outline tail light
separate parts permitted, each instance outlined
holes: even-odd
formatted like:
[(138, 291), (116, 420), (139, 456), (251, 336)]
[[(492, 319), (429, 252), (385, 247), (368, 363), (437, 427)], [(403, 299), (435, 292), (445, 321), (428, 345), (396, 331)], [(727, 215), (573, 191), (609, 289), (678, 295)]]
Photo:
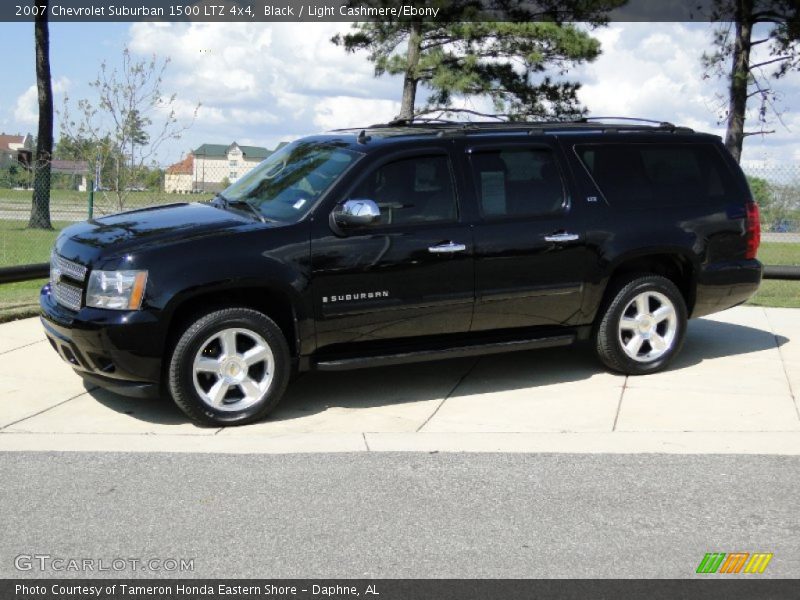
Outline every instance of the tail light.
[(755, 259), (760, 243), (761, 234), (760, 223), (760, 214), (758, 205), (753, 201), (749, 201), (746, 206), (746, 220), (745, 224), (746, 230), (746, 246), (745, 259)]

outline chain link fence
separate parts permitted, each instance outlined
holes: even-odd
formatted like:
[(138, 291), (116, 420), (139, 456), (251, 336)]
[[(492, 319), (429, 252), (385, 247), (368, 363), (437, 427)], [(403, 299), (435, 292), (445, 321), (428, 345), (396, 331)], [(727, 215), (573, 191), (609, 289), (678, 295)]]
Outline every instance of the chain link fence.
[(150, 168), (146, 177), (119, 187), (94, 180), (87, 171), (86, 164), (75, 161), (52, 161), (49, 188), (49, 209), (43, 212), (49, 215), (51, 230), (30, 227), (32, 204), (35, 200), (37, 181), (32, 169), (16, 166), (0, 168), (0, 267), (6, 267), (47, 262), (52, 245), (60, 230), (74, 223), (126, 211), (179, 202), (208, 199), (250, 169), (235, 168), (225, 161), (225, 165), (204, 165), (201, 171), (195, 175), (189, 168), (179, 169), (180, 164), (165, 168)]
[[(800, 245), (800, 164), (744, 164), (744, 169), (754, 196), (760, 207), (762, 231), (762, 241), (768, 244), (776, 243)], [(787, 264), (800, 265), (800, 248), (797, 248), (792, 262), (778, 264)]]
[[(210, 158), (206, 160), (188, 159), (164, 168), (150, 167), (139, 176), (127, 178), (126, 184), (116, 185), (109, 181), (98, 180), (84, 161), (51, 160), (49, 182), (46, 177), (36, 177), (34, 167), (14, 162), (0, 165), (0, 268), (46, 263), (55, 239), (62, 229), (75, 223), (131, 210), (179, 202), (209, 199), (252, 168), (256, 163)], [(38, 300), (38, 290), (46, 280), (34, 280), (0, 284), (0, 322), (17, 314), (28, 314)], [(29, 228), (37, 185), (46, 185), (49, 190), (49, 208), (38, 213), (48, 215), (51, 229)]]
[[(222, 158), (216, 159), (191, 156), (167, 168), (152, 168), (137, 181), (121, 186), (95, 181), (86, 164), (75, 161), (51, 161), (49, 213), (52, 230), (29, 228), (35, 180), (33, 169), (20, 164), (0, 165), (0, 268), (48, 262), (50, 250), (59, 231), (72, 223), (130, 210), (171, 203), (208, 199), (251, 169), (256, 164)], [(754, 196), (761, 208), (762, 240), (759, 257), (766, 265), (800, 266), (800, 164), (757, 163), (743, 165)], [(35, 303), (35, 291), (43, 281), (0, 284), (0, 314), (6, 309)], [(796, 282), (768, 282), (761, 297), (767, 302), (775, 302), (764, 294), (780, 287), (782, 296), (797, 299), (781, 305), (800, 306), (800, 288)]]

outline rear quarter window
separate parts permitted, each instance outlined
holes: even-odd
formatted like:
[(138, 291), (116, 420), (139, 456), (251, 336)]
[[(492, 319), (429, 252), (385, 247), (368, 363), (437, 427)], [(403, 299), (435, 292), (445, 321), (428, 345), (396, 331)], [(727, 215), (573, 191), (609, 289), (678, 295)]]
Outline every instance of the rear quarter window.
[(633, 209), (642, 209), (660, 206), (682, 206), (719, 203), (734, 196), (734, 188), (731, 176), (716, 148), (711, 144), (614, 144), (588, 144), (575, 146), (575, 152), (610, 205), (618, 208)]

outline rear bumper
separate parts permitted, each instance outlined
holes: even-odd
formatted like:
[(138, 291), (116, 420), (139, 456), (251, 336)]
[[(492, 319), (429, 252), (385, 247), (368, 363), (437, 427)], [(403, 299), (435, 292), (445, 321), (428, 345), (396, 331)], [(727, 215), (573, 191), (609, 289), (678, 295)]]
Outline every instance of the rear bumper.
[(86, 308), (77, 312), (69, 311), (56, 303), (47, 284), (40, 293), (41, 320), (48, 340), (56, 352), (80, 375), (89, 382), (119, 394), (137, 397), (158, 397), (161, 389), (162, 344), (159, 323), (153, 314), (143, 311), (128, 312)]
[(695, 302), (691, 317), (700, 317), (727, 309), (747, 301), (758, 289), (762, 279), (763, 267), (758, 260), (742, 260), (717, 263), (703, 267), (698, 275), (697, 281)]

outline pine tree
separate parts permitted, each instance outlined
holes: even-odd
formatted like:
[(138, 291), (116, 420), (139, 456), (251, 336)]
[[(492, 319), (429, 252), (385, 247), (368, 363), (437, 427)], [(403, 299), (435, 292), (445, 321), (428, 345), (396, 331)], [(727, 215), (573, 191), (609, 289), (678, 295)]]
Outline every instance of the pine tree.
[[(728, 81), (725, 115), (726, 127), (725, 144), (736, 160), (740, 161), (744, 139), (750, 135), (772, 133), (764, 128), (770, 111), (780, 117), (774, 103), (775, 93), (770, 82), (781, 78), (791, 71), (800, 70), (800, 4), (795, 0), (717, 0), (715, 14), (711, 17), (728, 22), (716, 30), (713, 42), (714, 52), (703, 54), (703, 63), (707, 70), (706, 77), (711, 73), (724, 74)], [(748, 102), (752, 97), (759, 101), (758, 120), (762, 127), (754, 131), (744, 131)], [(766, 45), (768, 57), (757, 62), (751, 60), (752, 50), (762, 44)]]
[[(493, 116), (514, 120), (551, 119), (571, 119), (586, 113), (577, 98), (578, 83), (565, 78), (572, 66), (594, 60), (600, 53), (600, 44), (588, 31), (591, 25), (579, 25), (565, 21), (584, 20), (596, 25), (604, 23), (606, 11), (625, 2), (621, 0), (551, 0), (547, 12), (535, 14), (526, 11), (524, 1), (503, 1), (500, 17), (508, 20), (481, 20), (485, 3), (467, 0), (454, 0), (447, 2), (428, 2), (441, 8), (436, 20), (407, 20), (355, 23), (351, 33), (335, 35), (331, 41), (349, 52), (366, 50), (370, 61), (374, 63), (376, 76), (387, 74), (404, 76), (399, 119), (408, 120), (423, 114), (467, 112), (482, 115), (480, 111), (454, 106), (457, 99), (490, 100)], [(429, 92), (425, 106), (417, 107), (417, 93), (420, 85)]]

